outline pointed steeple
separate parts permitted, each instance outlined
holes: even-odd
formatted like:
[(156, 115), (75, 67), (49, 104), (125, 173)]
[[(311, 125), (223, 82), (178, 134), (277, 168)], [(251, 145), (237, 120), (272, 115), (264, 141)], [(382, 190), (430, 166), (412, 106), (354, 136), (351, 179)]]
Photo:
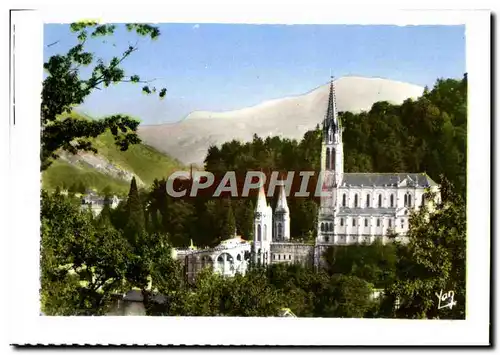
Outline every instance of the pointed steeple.
[(324, 120), (323, 125), (325, 132), (331, 127), (334, 133), (338, 131), (339, 127), (337, 115), (336, 99), (334, 86), (333, 81), (333, 75), (331, 78), (328, 105), (326, 115)]
[(259, 190), (258, 198), (256, 206), (256, 211), (260, 211), (261, 212), (266, 210), (267, 206), (267, 201), (265, 195), (264, 186), (261, 186)]
[(284, 212), (289, 213), (289, 209), (287, 204), (287, 200), (286, 198), (284, 182), (282, 180), (279, 184), (280, 188), (278, 200), (277, 202), (275, 211), (278, 212)]

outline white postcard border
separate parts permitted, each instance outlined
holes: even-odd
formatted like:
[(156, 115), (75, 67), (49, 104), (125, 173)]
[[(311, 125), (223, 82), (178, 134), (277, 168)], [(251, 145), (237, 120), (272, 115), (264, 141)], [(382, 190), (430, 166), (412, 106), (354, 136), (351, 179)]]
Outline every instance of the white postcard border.
[[(141, 6), (142, 10), (131, 9), (124, 7), (92, 6), (92, 1), (82, 7), (43, 8), (39, 11), (13, 12), (12, 20), (16, 27), (16, 125), (10, 127), (10, 200), (6, 264), (14, 272), (8, 280), (10, 328), (9, 342), (19, 344), (128, 344), (313, 345), (368, 345), (453, 344), (458, 345), (487, 344), (489, 327), (490, 183), (490, 28), (490, 19), (488, 11), (395, 11), (367, 9), (355, 12), (344, 8), (334, 12), (312, 11), (306, 14), (292, 11), (280, 11), (272, 6), (266, 12), (262, 12), (262, 5), (250, 7), (246, 14), (237, 7), (227, 5), (230, 10), (222, 12), (218, 6), (200, 3), (194, 8), (187, 2), (180, 3), (167, 11), (152, 11), (151, 7)], [(127, 21), (162, 22), (295, 23), (418, 24), (466, 24), (466, 59), (469, 84), (468, 151), (468, 192), (467, 309), (467, 321), (433, 321), (366, 319), (244, 318), (118, 317), (39, 317), (39, 195), (40, 95), (42, 74), (43, 22), (69, 22), (83, 18), (97, 18), (104, 22), (123, 22)]]

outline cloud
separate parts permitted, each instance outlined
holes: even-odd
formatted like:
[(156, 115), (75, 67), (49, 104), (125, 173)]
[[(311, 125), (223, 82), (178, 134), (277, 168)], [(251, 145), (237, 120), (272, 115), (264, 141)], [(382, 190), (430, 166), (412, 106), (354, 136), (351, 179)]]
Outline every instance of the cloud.
[(199, 24), (195, 24), (192, 28), (196, 30), (197, 29), (201, 26)]

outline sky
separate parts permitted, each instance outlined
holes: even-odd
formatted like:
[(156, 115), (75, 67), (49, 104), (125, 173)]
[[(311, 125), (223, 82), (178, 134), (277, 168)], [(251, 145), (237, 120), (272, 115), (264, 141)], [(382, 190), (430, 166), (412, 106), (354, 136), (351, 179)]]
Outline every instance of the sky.
[[(386, 78), (418, 85), (432, 87), (437, 78), (461, 78), (465, 70), (465, 26), (311, 25), (186, 24), (158, 24), (162, 35), (156, 40), (144, 39), (126, 31), (123, 25), (118, 25), (114, 36), (88, 40), (85, 47), (97, 57), (108, 60), (123, 53), (130, 43), (140, 48), (122, 63), (127, 75), (137, 74), (143, 79), (154, 80), (151, 85), (168, 88), (167, 96), (164, 100), (141, 94), (141, 84), (122, 83), (103, 90), (95, 90), (78, 109), (96, 118), (118, 113), (128, 114), (141, 120), (142, 124), (159, 124), (180, 121), (193, 110), (226, 111), (255, 105), (267, 100), (304, 94), (329, 81), (330, 75), (337, 77), (348, 75)], [(56, 54), (64, 53), (78, 42), (67, 24), (46, 24), (44, 28), (44, 61)], [(89, 75), (84, 69), (82, 76)]]

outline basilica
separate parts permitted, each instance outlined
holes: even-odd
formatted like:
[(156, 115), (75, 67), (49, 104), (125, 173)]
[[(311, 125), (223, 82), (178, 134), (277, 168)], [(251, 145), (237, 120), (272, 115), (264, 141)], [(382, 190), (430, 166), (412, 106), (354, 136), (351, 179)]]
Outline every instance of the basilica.
[(321, 164), (321, 169), (325, 174), (325, 183), (324, 188), (326, 196), (322, 197), (318, 217), (318, 223), (317, 244), (347, 244), (363, 242), (373, 242), (376, 237), (385, 240), (386, 236), (394, 232), (403, 238), (408, 230), (409, 212), (413, 209), (417, 209), (426, 202), (424, 195), (427, 189), (437, 193), (439, 198), (439, 187), (426, 173), (344, 173), (343, 129), (337, 114), (333, 81), (330, 85), (329, 101), (326, 114), (323, 124), (323, 132)]
[(425, 199), (425, 191), (435, 191), (439, 203), (439, 187), (426, 173), (344, 173), (343, 128), (337, 113), (334, 84), (331, 80), (327, 109), (323, 124), (323, 134), (321, 154), (321, 168), (324, 178), (317, 223), (316, 241), (312, 244), (293, 242), (290, 237), (290, 215), (283, 182), (279, 184), (279, 197), (274, 211), (268, 202), (263, 188), (260, 189), (255, 209), (253, 241), (249, 242), (238, 236), (223, 242), (215, 248), (198, 250), (178, 250), (176, 256), (184, 260), (186, 272), (191, 278), (204, 267), (209, 266), (216, 272), (230, 277), (238, 272), (244, 274), (250, 262), (263, 265), (278, 263), (300, 263), (304, 265), (317, 266), (321, 263), (321, 257), (326, 249), (333, 245), (350, 245), (360, 243), (372, 243), (376, 240), (386, 243), (391, 235), (396, 235), (403, 243), (409, 227), (410, 211), (430, 202)]

